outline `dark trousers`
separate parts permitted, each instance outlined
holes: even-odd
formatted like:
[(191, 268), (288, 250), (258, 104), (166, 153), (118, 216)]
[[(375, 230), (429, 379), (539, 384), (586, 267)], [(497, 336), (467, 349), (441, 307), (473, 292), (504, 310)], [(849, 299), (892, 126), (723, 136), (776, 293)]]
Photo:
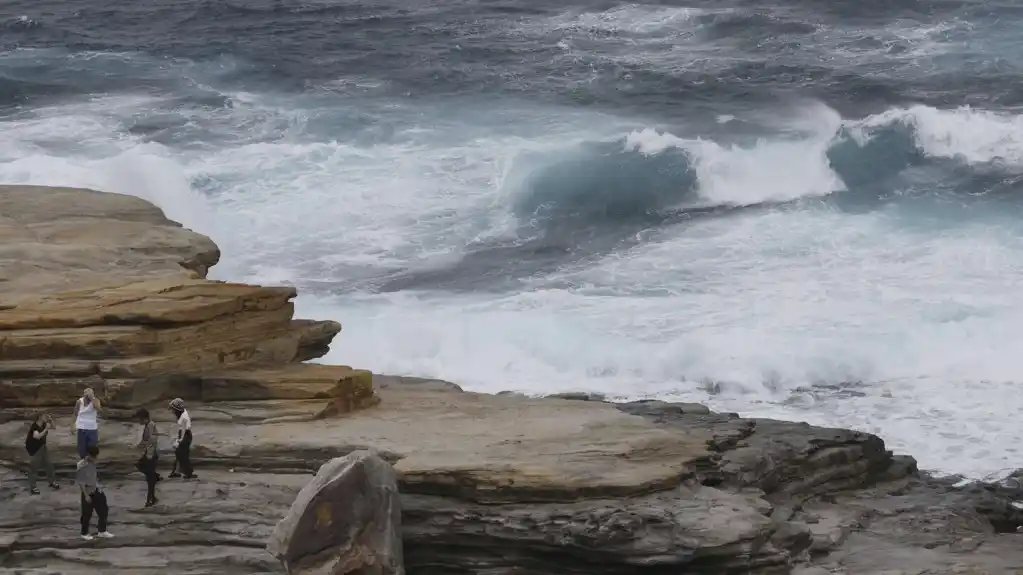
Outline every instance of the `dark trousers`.
[(98, 531), (103, 532), (107, 530), (108, 508), (107, 500), (104, 493), (100, 491), (96, 491), (92, 493), (91, 502), (86, 498), (84, 492), (81, 496), (81, 535), (87, 535), (89, 531), (89, 527), (94, 509), (98, 517)]
[(138, 465), (139, 470), (144, 474), (147, 485), (147, 502), (155, 500), (155, 488), (159, 475), (157, 472), (158, 456), (150, 458), (143, 457), (139, 460)]
[(49, 458), (47, 446), (44, 443), (35, 454), (31, 455), (31, 465), (29, 475), (29, 485), (30, 489), (35, 489), (38, 472), (45, 469), (47, 479), (51, 485), (55, 484), (56, 480), (52, 463)]
[(191, 476), (194, 470), (190, 458), (190, 450), (192, 442), (192, 434), (191, 430), (186, 430), (178, 446), (175, 450), (175, 455), (176, 459), (174, 469), (178, 471), (185, 476)]

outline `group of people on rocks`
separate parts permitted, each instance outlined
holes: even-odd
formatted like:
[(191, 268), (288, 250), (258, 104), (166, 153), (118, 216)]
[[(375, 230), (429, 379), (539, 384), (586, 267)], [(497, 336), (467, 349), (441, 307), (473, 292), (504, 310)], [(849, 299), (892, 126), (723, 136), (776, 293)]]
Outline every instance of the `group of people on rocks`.
[[(81, 493), (81, 537), (88, 541), (95, 537), (88, 533), (93, 513), (98, 517), (98, 537), (109, 538), (114, 536), (107, 530), (109, 508), (105, 493), (98, 480), (97, 465), (99, 454), (99, 417), (104, 409), (90, 387), (84, 391), (83, 396), (76, 401), (73, 417), (77, 451), (79, 458), (76, 468), (76, 483)], [(54, 467), (47, 448), (47, 437), (54, 428), (53, 418), (47, 413), (40, 413), (30, 427), (24, 444), (30, 459), (29, 490), (34, 496), (40, 493), (36, 485), (39, 473), (45, 473), (49, 486), (55, 490), (61, 488), (55, 477)], [(148, 410), (143, 407), (134, 414), (141, 427), (140, 439), (134, 444), (140, 453), (135, 467), (144, 475), (147, 485), (146, 508), (158, 503), (155, 492), (156, 484), (162, 477), (157, 470), (159, 458), (158, 429)], [(192, 441), (191, 419), (182, 399), (176, 398), (169, 403), (169, 410), (173, 413), (177, 427), (176, 437), (173, 443), (175, 461), (170, 478), (196, 479), (190, 457)]]

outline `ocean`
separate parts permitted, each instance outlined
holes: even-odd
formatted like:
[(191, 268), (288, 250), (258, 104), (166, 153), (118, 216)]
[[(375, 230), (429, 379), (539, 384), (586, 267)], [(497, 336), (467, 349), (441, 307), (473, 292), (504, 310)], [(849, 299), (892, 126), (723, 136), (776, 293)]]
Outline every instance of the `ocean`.
[(300, 315), (344, 323), (326, 360), (389, 373), (444, 378), (476, 391), (538, 394), (585, 390), (620, 399), (650, 398), (703, 402), (718, 410), (878, 432), (896, 452), (914, 454), (924, 469), (982, 478), (1023, 464), (1023, 222), (1023, 3), (988, 0), (700, 0), (627, 3), (610, 0), (133, 0), (6, 0), (0, 7), (0, 182), (83, 186), (149, 198), (178, 221), (217, 240), (225, 255), (213, 278), (298, 286)]

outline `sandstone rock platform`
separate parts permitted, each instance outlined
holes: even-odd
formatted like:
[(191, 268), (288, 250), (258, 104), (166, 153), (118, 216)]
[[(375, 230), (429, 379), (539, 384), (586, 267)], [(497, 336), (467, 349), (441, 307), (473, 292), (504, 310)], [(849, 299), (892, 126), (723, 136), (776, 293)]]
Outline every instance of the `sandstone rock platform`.
[[(400, 492), (405, 568), (409, 574), (531, 575), (746, 574), (940, 575), (1023, 572), (1022, 515), (1013, 503), (1023, 492), (994, 485), (959, 486), (919, 473), (910, 457), (895, 457), (871, 434), (715, 413), (703, 406), (650, 401), (616, 405), (582, 393), (546, 398), (468, 393), (447, 382), (377, 375), (354, 368), (303, 363), (322, 354), (341, 327), (335, 323), (293, 319), (293, 288), (252, 286), (204, 279), (220, 255), (211, 241), (166, 219), (158, 209), (136, 198), (81, 190), (0, 186), (0, 573), (104, 575), (163, 573), (218, 574), (283, 573), (282, 565), (264, 548), (275, 527), (323, 462), (365, 449), (392, 463)], [(165, 399), (185, 397), (193, 419), (198, 481), (167, 479), (158, 484), (159, 505), (144, 510), (145, 483), (134, 469), (137, 427), (125, 419), (137, 406), (151, 406), (164, 435), (173, 429)], [(73, 401), (89, 385), (109, 406), (100, 431), (100, 477), (110, 498), (113, 539), (85, 542), (77, 537), (78, 495), (69, 478), (75, 462), (69, 415)], [(30, 497), (23, 478), (27, 419), (42, 409), (54, 413), (58, 427), (48, 442), (64, 488)], [(163, 437), (161, 470), (166, 474), (172, 456)]]
[(127, 410), (179, 397), (189, 400), (266, 399), (330, 399), (332, 411), (358, 409), (374, 404), (369, 373), (344, 367), (309, 366), (300, 362), (322, 355), (342, 326), (332, 321), (294, 320), (293, 287), (267, 287), (206, 280), (206, 273), (220, 258), (219, 248), (209, 239), (167, 219), (157, 207), (135, 197), (84, 190), (27, 186), (0, 186), (0, 406), (9, 416), (18, 409), (69, 408), (87, 386), (110, 408)]
[[(114, 421), (104, 425), (102, 477), (111, 495), (113, 540), (84, 543), (76, 537), (79, 499), (66, 478), (65, 489), (30, 497), (18, 471), (25, 462), (13, 447), (23, 438), (24, 422), (9, 422), (0, 429), (6, 473), (0, 486), (0, 572), (105, 574), (144, 573), (163, 568), (184, 573), (282, 573), (281, 567), (263, 547), (278, 522), (324, 460), (362, 449), (372, 449), (394, 463), (400, 486), (406, 569), (410, 573), (536, 574), (691, 573), (997, 574), (1017, 572), (1023, 562), (1022, 536), (1015, 533), (1023, 518), (1012, 502), (1023, 494), (994, 486), (958, 487), (917, 473), (911, 459), (892, 457), (875, 435), (787, 422), (745, 419), (687, 406), (649, 402), (626, 404), (473, 394), (431, 384), (380, 376), (377, 381), (380, 405), (339, 419), (309, 420), (319, 403), (309, 400), (195, 405), (197, 482), (166, 479), (158, 485), (159, 506), (143, 510), (144, 482), (129, 469), (131, 430)], [(685, 446), (690, 437), (705, 437), (707, 450), (679, 468), (686, 454), (657, 447), (669, 435)], [(55, 436), (57, 466), (67, 478), (75, 460), (68, 434)], [(606, 418), (598, 439), (556, 434)], [(672, 486), (636, 487), (653, 477), (678, 481)], [(594, 476), (591, 483), (572, 470), (581, 464)], [(542, 456), (560, 444), (566, 459)], [(655, 439), (639, 439), (632, 434), (643, 426)], [(521, 475), (529, 480), (521, 487), (511, 482)]]

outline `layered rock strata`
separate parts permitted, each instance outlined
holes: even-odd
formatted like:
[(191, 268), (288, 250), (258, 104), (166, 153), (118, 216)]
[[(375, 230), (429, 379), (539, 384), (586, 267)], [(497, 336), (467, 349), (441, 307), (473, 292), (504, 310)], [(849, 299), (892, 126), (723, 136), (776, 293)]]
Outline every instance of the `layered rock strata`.
[[(291, 290), (210, 282), (202, 276), (217, 259), (210, 241), (170, 223), (154, 207), (133, 198), (70, 190), (0, 187), (0, 273), (2, 340), (0, 451), (0, 574), (126, 575), (162, 572), (224, 575), (284, 572), (266, 546), (276, 526), (323, 463), (360, 450), (370, 451), (392, 464), (400, 493), (404, 563), (407, 573), (493, 575), (710, 574), (979, 575), (1023, 572), (1023, 547), (1015, 531), (1023, 519), (1015, 504), (1019, 491), (996, 486), (958, 486), (919, 474), (910, 458), (892, 456), (876, 435), (716, 413), (701, 405), (652, 402), (614, 404), (581, 394), (547, 398), (467, 393), (446, 382), (377, 376), (347, 368), (298, 363), (326, 347), (337, 325), (291, 320)], [(22, 478), (26, 462), (23, 445), (29, 413), (71, 401), (85, 384), (102, 391), (110, 405), (128, 408), (177, 395), (190, 398), (199, 481), (165, 480), (158, 485), (159, 505), (143, 509), (145, 485), (134, 469), (136, 426), (112, 419), (103, 422), (100, 473), (111, 503), (112, 539), (86, 542), (77, 537), (78, 495), (69, 482), (76, 458), (67, 415), (56, 410), (58, 431), (49, 444), (65, 489), (29, 496)], [(157, 423), (166, 433), (172, 425), (165, 410), (157, 410)]]
[(0, 406), (9, 414), (43, 408), (69, 408), (86, 387), (92, 387), (109, 408), (126, 410), (179, 396), (190, 401), (290, 399), (329, 399), (331, 413), (356, 409), (374, 404), (369, 372), (339, 366), (310, 366), (299, 362), (322, 355), (342, 326), (333, 321), (293, 320), (295, 288), (267, 287), (206, 280), (206, 272), (219, 260), (219, 249), (212, 241), (167, 219), (157, 207), (135, 197), (76, 189), (0, 186)]

